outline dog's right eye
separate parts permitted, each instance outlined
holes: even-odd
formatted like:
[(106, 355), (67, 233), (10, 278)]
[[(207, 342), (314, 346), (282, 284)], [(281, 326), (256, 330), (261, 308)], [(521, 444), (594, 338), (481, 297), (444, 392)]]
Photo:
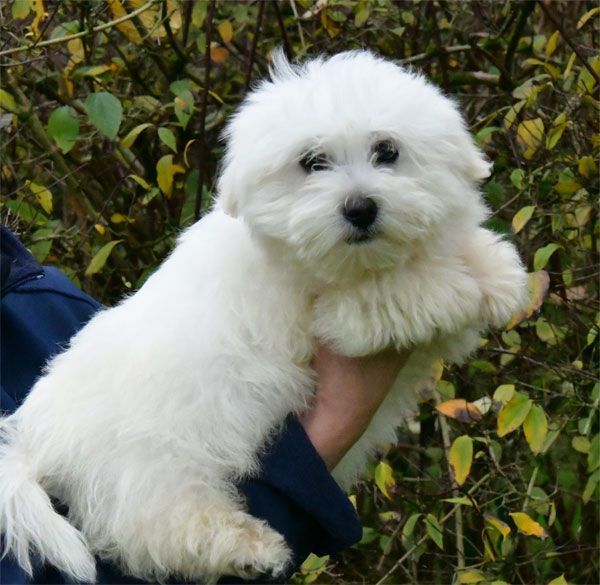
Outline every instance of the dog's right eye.
[(315, 154), (309, 153), (304, 156), (299, 162), (300, 166), (308, 173), (325, 170), (327, 170), (330, 166), (329, 162), (327, 158), (324, 154)]

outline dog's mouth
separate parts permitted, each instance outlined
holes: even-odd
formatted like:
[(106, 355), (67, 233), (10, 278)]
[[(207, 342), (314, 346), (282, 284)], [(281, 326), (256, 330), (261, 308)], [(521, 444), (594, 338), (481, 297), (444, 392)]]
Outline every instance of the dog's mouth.
[(378, 232), (369, 230), (367, 231), (357, 231), (352, 233), (345, 238), (345, 242), (350, 245), (358, 245), (367, 243), (373, 240), (376, 236)]

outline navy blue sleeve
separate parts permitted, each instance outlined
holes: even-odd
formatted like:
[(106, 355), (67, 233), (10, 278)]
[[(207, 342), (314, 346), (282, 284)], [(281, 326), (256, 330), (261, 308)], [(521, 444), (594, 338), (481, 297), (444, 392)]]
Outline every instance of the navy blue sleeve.
[[(291, 417), (282, 432), (262, 458), (262, 470), (259, 477), (246, 480), (240, 487), (247, 500), (250, 513), (265, 520), (284, 536), (294, 552), (296, 568), (310, 552), (329, 554), (349, 546), (361, 538), (361, 526), (349, 500), (336, 484), (298, 422)], [(2, 298), (1, 351), (0, 357), (2, 410), (6, 415), (16, 409), (23, 400), (48, 359), (66, 346), (70, 337), (88, 321), (101, 306), (75, 287), (65, 275), (53, 268), (44, 268), (10, 289)], [(33, 583), (10, 559), (3, 558), (0, 567), (0, 583)], [(98, 570), (99, 583), (142, 583), (118, 573), (114, 567), (99, 563)], [(55, 571), (43, 566), (35, 575), (35, 583), (64, 583)]]

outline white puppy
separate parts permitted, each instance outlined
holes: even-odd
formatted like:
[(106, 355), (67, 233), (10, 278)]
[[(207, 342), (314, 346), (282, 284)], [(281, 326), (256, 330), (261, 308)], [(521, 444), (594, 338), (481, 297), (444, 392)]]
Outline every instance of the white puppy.
[[(350, 52), (292, 67), (279, 55), (271, 77), (250, 94), (229, 124), (226, 135), (228, 142), (216, 209), (182, 235), (173, 254), (134, 296), (99, 314), (73, 338), (69, 349), (52, 360), (18, 412), (1, 422), (0, 473), (0, 515), (8, 549), (27, 570), (32, 551), (75, 578), (94, 581), (93, 552), (117, 563), (128, 573), (145, 579), (215, 580), (222, 574), (280, 573), (291, 557), (282, 536), (247, 513), (234, 480), (257, 472), (257, 455), (289, 413), (302, 413), (310, 404), (315, 386), (309, 365), (317, 337), (349, 356), (366, 355), (390, 346), (415, 349), (411, 358), (365, 434), (335, 470), (336, 479), (347, 486), (361, 470), (370, 452), (394, 439), (396, 427), (414, 402), (414, 392), (436, 359), (461, 360), (475, 349), (481, 329), (503, 325), (523, 301), (526, 275), (513, 246), (480, 226), (487, 213), (475, 184), (488, 175), (488, 165), (467, 132), (456, 105), (423, 78), (365, 52)], [(69, 521), (54, 512), (48, 494), (69, 506)]]

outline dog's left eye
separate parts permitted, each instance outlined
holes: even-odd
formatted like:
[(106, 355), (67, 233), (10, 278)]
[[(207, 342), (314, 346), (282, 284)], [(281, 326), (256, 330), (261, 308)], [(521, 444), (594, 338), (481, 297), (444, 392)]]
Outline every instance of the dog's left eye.
[(304, 156), (299, 162), (300, 166), (308, 173), (325, 170), (331, 167), (327, 158), (324, 154), (317, 154), (309, 153)]
[(398, 158), (399, 154), (396, 146), (391, 140), (385, 140), (374, 145), (373, 152), (373, 160), (374, 164), (393, 164)]

